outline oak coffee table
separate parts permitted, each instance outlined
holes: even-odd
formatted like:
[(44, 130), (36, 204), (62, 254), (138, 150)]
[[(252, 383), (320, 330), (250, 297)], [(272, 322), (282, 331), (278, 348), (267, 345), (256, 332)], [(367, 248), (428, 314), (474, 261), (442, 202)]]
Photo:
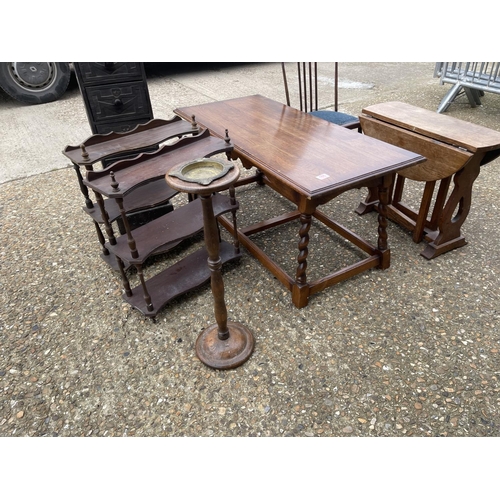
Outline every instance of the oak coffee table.
[[(228, 130), (233, 146), (232, 157), (240, 159), (245, 168), (256, 167), (259, 180), (295, 204), (298, 208), (286, 214), (237, 229), (239, 241), (291, 292), (293, 304), (298, 308), (306, 307), (310, 296), (357, 274), (374, 267), (385, 269), (390, 266), (390, 251), (387, 244), (387, 230), (386, 207), (393, 174), (401, 169), (413, 166), (425, 160), (423, 156), (349, 130), (259, 95), (245, 97), (175, 109), (174, 113), (189, 121), (194, 116), (200, 126), (208, 128), (213, 135), (223, 138)], [(354, 264), (310, 282), (306, 275), (308, 253), (309, 235), (313, 217), (355, 245), (369, 256)], [(348, 190), (369, 185), (378, 192), (378, 236), (376, 245), (364, 240), (323, 213), (319, 207)], [(288, 222), (299, 218), (296, 276), (291, 276), (250, 239), (251, 235)], [(220, 223), (231, 233), (233, 226), (221, 216)]]

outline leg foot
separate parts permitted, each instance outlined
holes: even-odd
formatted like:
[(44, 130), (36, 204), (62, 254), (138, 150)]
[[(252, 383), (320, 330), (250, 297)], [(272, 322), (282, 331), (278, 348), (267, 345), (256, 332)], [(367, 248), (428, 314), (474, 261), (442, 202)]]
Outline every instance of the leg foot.
[(459, 248), (468, 244), (463, 236), (459, 236), (457, 239), (450, 240), (445, 243), (441, 245), (437, 245), (433, 242), (429, 243), (421, 253), (420, 255), (429, 260), (430, 260), (444, 253), (454, 249)]
[(212, 325), (203, 331), (199, 336), (196, 342), (196, 353), (199, 359), (206, 365), (212, 368), (219, 369), (229, 369), (238, 367), (248, 360), (253, 351), (255, 342), (253, 335), (250, 330), (240, 323), (231, 322), (227, 322), (229, 333), (229, 337), (225, 340), (220, 340), (218, 334), (218, 324)]
[(378, 191), (376, 187), (368, 187), (369, 191), (364, 201), (360, 203), (355, 212), (359, 215), (364, 215), (376, 209), (379, 200), (378, 197)]

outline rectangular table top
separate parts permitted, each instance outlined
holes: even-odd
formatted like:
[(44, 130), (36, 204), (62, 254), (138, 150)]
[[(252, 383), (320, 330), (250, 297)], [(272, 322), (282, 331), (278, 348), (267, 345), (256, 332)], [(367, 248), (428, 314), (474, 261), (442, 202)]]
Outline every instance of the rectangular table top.
[(424, 157), (315, 117), (260, 95), (244, 97), (175, 109), (175, 113), (188, 120), (194, 115), (197, 122), (219, 137), (224, 137), (226, 128), (237, 153), (248, 160), (267, 175), (276, 178), (302, 195), (310, 199), (360, 186), (365, 182), (425, 161)]
[(500, 149), (500, 132), (455, 118), (401, 102), (393, 101), (372, 105), (362, 110), (363, 114), (440, 141), (450, 145), (464, 148), (472, 152), (483, 152)]

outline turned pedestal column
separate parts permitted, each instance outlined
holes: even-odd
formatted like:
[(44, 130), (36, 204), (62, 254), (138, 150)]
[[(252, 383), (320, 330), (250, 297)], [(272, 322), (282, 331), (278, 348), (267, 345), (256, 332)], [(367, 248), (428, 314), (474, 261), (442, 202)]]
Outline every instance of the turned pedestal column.
[(228, 189), (234, 190), (233, 186), (239, 175), (239, 170), (232, 162), (207, 159), (201, 159), (174, 167), (166, 176), (166, 182), (176, 190), (201, 197), (204, 223), (204, 235), (208, 256), (208, 266), (211, 272), (211, 286), (214, 302), (214, 310), (216, 323), (205, 329), (199, 336), (196, 342), (196, 354), (201, 361), (208, 366), (217, 369), (230, 369), (242, 365), (251, 355), (254, 348), (254, 338), (252, 332), (246, 327), (240, 323), (228, 321), (224, 295), (224, 286), (221, 270), (222, 266), (219, 247), (219, 233), (212, 205), (212, 197), (214, 193)]

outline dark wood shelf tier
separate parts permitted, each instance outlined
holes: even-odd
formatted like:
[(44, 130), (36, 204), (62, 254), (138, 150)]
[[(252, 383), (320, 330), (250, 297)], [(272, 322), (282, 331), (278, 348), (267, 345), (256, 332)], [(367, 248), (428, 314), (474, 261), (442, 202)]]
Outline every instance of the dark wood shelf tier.
[[(134, 264), (141, 264), (155, 252), (159, 253), (160, 249), (164, 250), (166, 246), (185, 239), (199, 232), (203, 227), (203, 215), (200, 198), (178, 208), (171, 212), (153, 221), (132, 231), (131, 235), (135, 241), (138, 257), (132, 257), (127, 234), (117, 237), (116, 244), (112, 245), (108, 242), (104, 245), (108, 250), (122, 260)], [(217, 193), (213, 198), (213, 209), (216, 216), (238, 209), (238, 203), (232, 204), (230, 198)]]
[[(117, 132), (111, 132), (107, 134), (97, 134), (90, 137), (83, 142), (84, 150), (82, 150), (81, 145), (75, 146), (68, 145), (62, 153), (75, 164), (83, 166), (90, 166), (97, 162), (113, 156), (123, 152), (130, 152), (137, 151), (154, 146), (173, 138), (185, 135), (197, 134), (201, 131), (197, 126), (176, 116), (172, 120), (154, 119), (144, 124), (140, 124), (130, 131), (121, 133)], [(88, 156), (83, 156), (85, 151)]]
[[(208, 254), (206, 248), (201, 248), (153, 277), (146, 281), (146, 285), (151, 298), (153, 309), (148, 311), (143, 295), (143, 289), (141, 285), (133, 288), (131, 297), (123, 293), (123, 299), (147, 317), (155, 317), (166, 304), (177, 297), (195, 289), (208, 282), (211, 275), (207, 262)], [(241, 255), (234, 246), (224, 241), (220, 241), (220, 256), (222, 264), (239, 259)]]
[[(120, 268), (117, 259), (115, 255), (111, 253), (107, 254), (107, 255), (101, 252), (101, 257), (103, 261), (107, 264), (115, 271), (119, 272)], [(166, 244), (160, 247), (155, 251), (151, 253), (151, 257), (165, 253), (170, 250), (171, 250), (182, 243), (182, 240), (176, 240), (176, 241)], [(125, 272), (129, 270), (133, 265), (127, 261), (123, 261), (123, 267)], [(201, 232), (202, 228), (198, 231)]]
[[(178, 192), (169, 187), (163, 179), (159, 179), (148, 184), (141, 186), (136, 190), (132, 191), (128, 196), (124, 198), (124, 208), (127, 214), (132, 214), (137, 211), (150, 209), (164, 204), (177, 194)], [(105, 208), (110, 222), (117, 220), (120, 216), (119, 206), (114, 199), (106, 198), (104, 201)], [(95, 204), (93, 208), (88, 208), (84, 205), (83, 210), (99, 224), (103, 223), (102, 215), (98, 206)]]
[[(115, 255), (111, 254), (112, 253), (105, 254), (101, 251), (100, 255), (103, 261), (108, 265), (115, 271), (119, 272), (120, 270), (118, 262)], [(123, 261), (124, 271), (126, 271), (130, 269), (131, 265), (128, 261)]]
[[(118, 198), (129, 195), (130, 191), (154, 180), (163, 179), (167, 172), (174, 166), (181, 163), (225, 152), (229, 152), (233, 149), (231, 144), (225, 140), (210, 136), (208, 129), (201, 134), (193, 137), (185, 137), (172, 145), (165, 145), (158, 151), (154, 153), (144, 153), (132, 159), (120, 161), (103, 170), (88, 172), (84, 184), (93, 190), (109, 198)], [(116, 183), (112, 185), (113, 181), (109, 172), (113, 172)]]

